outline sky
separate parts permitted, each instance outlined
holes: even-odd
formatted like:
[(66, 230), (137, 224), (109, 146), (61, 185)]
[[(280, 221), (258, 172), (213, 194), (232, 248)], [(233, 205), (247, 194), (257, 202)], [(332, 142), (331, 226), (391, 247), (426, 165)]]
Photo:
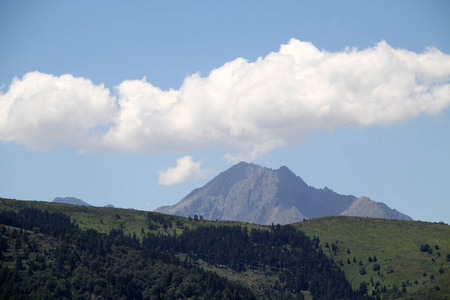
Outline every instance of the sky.
[(450, 223), (450, 1), (90, 1), (20, 1), (0, 0), (0, 197), (28, 200), (52, 201), (56, 197), (76, 197), (96, 206), (108, 205), (149, 211), (164, 205), (171, 205), (241, 160), (274, 169), (285, 165), (310, 185), (319, 188), (328, 187), (341, 194), (370, 197), (417, 220)]

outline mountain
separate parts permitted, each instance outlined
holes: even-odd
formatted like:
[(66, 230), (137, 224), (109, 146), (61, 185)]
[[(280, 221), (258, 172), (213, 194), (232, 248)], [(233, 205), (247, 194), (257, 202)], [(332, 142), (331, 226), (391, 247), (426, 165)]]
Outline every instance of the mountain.
[(341, 195), (326, 187), (322, 189), (317, 189), (308, 185), (285, 166), (275, 170), (244, 162), (240, 162), (217, 176), (204, 186), (193, 191), (175, 205), (156, 208), (156, 212), (185, 216), (202, 215), (204, 219), (215, 220), (231, 220), (261, 224), (287, 224), (318, 217), (339, 215), (373, 217), (379, 218), (413, 220), (409, 217), (391, 209), (385, 204), (373, 201), (365, 197), (360, 198), (350, 195)]
[(73, 197), (67, 197), (63, 198), (61, 197), (57, 197), (52, 201), (55, 203), (61, 203), (74, 205), (85, 206), (92, 206), (80, 199)]
[(389, 208), (387, 205), (381, 202), (376, 202), (372, 200), (367, 197), (361, 197), (356, 199), (349, 208), (339, 215), (346, 216), (365, 216), (375, 218), (393, 219), (402, 220), (412, 220), (410, 217), (397, 211), (397, 210)]

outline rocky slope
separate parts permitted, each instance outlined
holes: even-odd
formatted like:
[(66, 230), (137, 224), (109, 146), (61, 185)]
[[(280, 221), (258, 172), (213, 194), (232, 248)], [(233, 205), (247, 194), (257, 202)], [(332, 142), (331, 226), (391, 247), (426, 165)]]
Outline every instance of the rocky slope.
[(365, 216), (375, 218), (395, 219), (402, 220), (412, 220), (410, 217), (397, 211), (397, 210), (389, 208), (387, 205), (381, 202), (376, 202), (366, 197), (361, 197), (356, 199), (349, 208), (340, 214), (344, 216)]
[(158, 212), (186, 216), (202, 215), (204, 219), (232, 220), (262, 224), (288, 224), (316, 217), (338, 215), (366, 216), (379, 218), (410, 219), (409, 217), (389, 208), (385, 204), (373, 201), (365, 197), (360, 198), (350, 195), (341, 195), (327, 188), (317, 189), (308, 185), (285, 166), (275, 170), (266, 168), (253, 164), (242, 162), (218, 175), (204, 186), (193, 191), (175, 205), (160, 207), (154, 211)]

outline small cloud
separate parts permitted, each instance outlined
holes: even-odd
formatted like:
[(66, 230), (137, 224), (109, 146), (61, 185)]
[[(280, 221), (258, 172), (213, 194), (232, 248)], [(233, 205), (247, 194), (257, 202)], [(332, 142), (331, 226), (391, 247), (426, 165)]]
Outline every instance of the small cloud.
[(184, 157), (177, 159), (177, 165), (176, 167), (158, 171), (159, 176), (158, 180), (158, 184), (167, 186), (176, 184), (184, 182), (191, 179), (204, 179), (213, 170), (205, 169), (201, 169), (202, 162), (200, 161), (195, 162), (191, 156), (184, 156)]
[(266, 153), (271, 151), (274, 149), (283, 145), (283, 141), (277, 140), (273, 140), (275, 141), (270, 141), (266, 143), (262, 143), (261, 145), (254, 145), (253, 149), (251, 152), (244, 154), (240, 153), (236, 155), (231, 155), (233, 154), (228, 153), (222, 157), (224, 159), (234, 164), (235, 164), (242, 161), (252, 161)]

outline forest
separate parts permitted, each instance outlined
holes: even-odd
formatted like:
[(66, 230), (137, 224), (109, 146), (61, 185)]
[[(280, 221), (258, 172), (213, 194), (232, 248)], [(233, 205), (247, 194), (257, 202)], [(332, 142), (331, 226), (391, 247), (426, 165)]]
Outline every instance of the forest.
[(246, 288), (188, 262), (181, 261), (178, 257), (143, 248), (137, 239), (123, 234), (122, 230), (113, 230), (108, 234), (101, 234), (94, 230), (81, 231), (64, 214), (44, 212), (37, 209), (25, 209), (18, 212), (6, 211), (0, 212), (0, 245), (1, 249), (0, 270), (0, 299), (85, 299), (89, 298), (100, 299), (255, 299), (254, 295)]
[[(148, 227), (164, 227), (169, 234), (158, 234), (149, 232), (140, 240), (133, 234), (126, 234), (120, 229), (111, 229), (108, 234), (91, 229), (83, 230), (65, 214), (32, 208), (17, 210), (0, 210), (0, 299), (234, 299), (305, 299), (305, 295), (313, 299), (374, 299), (363, 289), (353, 291), (339, 267), (322, 253), (318, 238), (310, 239), (293, 227), (276, 225), (261, 229), (249, 229), (245, 226), (203, 225), (192, 229), (186, 228), (177, 236), (175, 228), (183, 227), (183, 223), (171, 221), (173, 217), (152, 213), (148, 213)], [(198, 261), (204, 261), (219, 268), (226, 268), (239, 274), (250, 270), (276, 279), (273, 284), (262, 285), (252, 289), (236, 281), (230, 280), (202, 267)], [(188, 221), (198, 223), (197, 219)]]

